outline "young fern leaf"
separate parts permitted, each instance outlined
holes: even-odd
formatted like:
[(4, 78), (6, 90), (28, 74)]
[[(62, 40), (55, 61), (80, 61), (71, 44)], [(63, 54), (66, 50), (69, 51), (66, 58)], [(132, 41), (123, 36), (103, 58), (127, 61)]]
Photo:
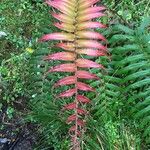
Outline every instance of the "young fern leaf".
[(66, 51), (64, 52), (60, 52), (52, 54), (45, 56), (44, 60), (58, 60), (69, 61), (69, 63), (64, 63), (53, 67), (48, 71), (49, 73), (56, 72), (69, 72), (73, 74), (60, 80), (54, 84), (54, 87), (74, 84), (74, 88), (68, 90), (61, 93), (56, 97), (62, 98), (75, 96), (74, 101), (63, 106), (63, 110), (73, 111), (72, 115), (67, 118), (67, 123), (72, 125), (69, 130), (69, 134), (71, 135), (72, 145), (72, 149), (76, 150), (80, 150), (80, 144), (79, 139), (82, 134), (81, 131), (85, 125), (85, 121), (81, 119), (87, 114), (87, 111), (82, 108), (83, 104), (91, 103), (89, 99), (81, 94), (81, 91), (90, 91), (92, 92), (96, 90), (84, 83), (80, 79), (94, 79), (98, 80), (99, 78), (95, 75), (89, 72), (81, 69), (84, 68), (98, 68), (103, 69), (104, 67), (100, 64), (88, 59), (80, 58), (81, 54), (89, 56), (99, 57), (100, 56), (105, 56), (107, 53), (107, 48), (103, 44), (106, 40), (104, 36), (98, 33), (91, 30), (91, 29), (96, 28), (103, 28), (106, 26), (98, 22), (92, 22), (92, 19), (99, 17), (104, 16), (103, 10), (106, 9), (102, 6), (96, 6), (96, 3), (100, 0), (56, 0), (50, 1), (46, 1), (46, 3), (59, 11), (59, 13), (53, 13), (52, 16), (60, 22), (54, 23), (55, 26), (62, 30), (60, 33), (53, 33), (44, 35), (39, 41), (60, 40), (61, 42), (55, 45)]

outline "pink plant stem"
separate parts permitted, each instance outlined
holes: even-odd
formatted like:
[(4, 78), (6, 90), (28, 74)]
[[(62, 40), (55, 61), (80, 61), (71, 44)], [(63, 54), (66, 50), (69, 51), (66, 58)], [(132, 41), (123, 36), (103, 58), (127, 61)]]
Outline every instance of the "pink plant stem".
[[(77, 136), (78, 138), (78, 123), (77, 125), (78, 117), (78, 111), (77, 113), (78, 106), (78, 102), (77, 98), (78, 92), (77, 82), (78, 82), (77, 74), (78, 68), (76, 62), (77, 58), (78, 60), (77, 50), (76, 52), (77, 48), (76, 46), (75, 49), (75, 53), (76, 55), (75, 62), (74, 62), (76, 67), (75, 74), (75, 87), (76, 91), (75, 96), (75, 101), (76, 105), (75, 112), (76, 117), (75, 124), (75, 135), (73, 143), (73, 149), (76, 150), (77, 150), (79, 146)], [(76, 41), (77, 39), (77, 35), (76, 34), (77, 30), (76, 25), (77, 27), (77, 22), (76, 17), (77, 19), (78, 5), (78, 0), (77, 0), (76, 5), (76, 9), (75, 7), (76, 11), (75, 14), (76, 12), (74, 27), (75, 25), (74, 36), (75, 34), (74, 45), (77, 45)]]

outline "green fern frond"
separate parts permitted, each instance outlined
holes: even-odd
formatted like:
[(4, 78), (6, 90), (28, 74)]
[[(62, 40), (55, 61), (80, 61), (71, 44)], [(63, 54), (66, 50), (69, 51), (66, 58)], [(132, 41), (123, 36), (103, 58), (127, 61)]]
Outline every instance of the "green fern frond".
[[(117, 73), (121, 78), (122, 76), (122, 85), (124, 85), (122, 92), (127, 102), (127, 105), (130, 105), (129, 110), (131, 116), (132, 114), (133, 119), (137, 120), (141, 129), (144, 130), (144, 135), (146, 138), (150, 136), (150, 129), (149, 131), (150, 122), (149, 118), (150, 114), (150, 91), (149, 93), (150, 87), (150, 54), (150, 43), (149, 45), (150, 37), (149, 28), (148, 28), (150, 24), (150, 18), (146, 18), (137, 29), (133, 30), (126, 27), (122, 25), (118, 25), (114, 28), (117, 30), (118, 28), (118, 33), (112, 37), (110, 41), (114, 43), (115, 41), (116, 46), (112, 51), (113, 54), (113, 58), (118, 57), (117, 61), (116, 61), (112, 64), (118, 68), (119, 68)], [(121, 44), (125, 44), (123, 46), (119, 45)], [(119, 34), (122, 33), (121, 35)]]

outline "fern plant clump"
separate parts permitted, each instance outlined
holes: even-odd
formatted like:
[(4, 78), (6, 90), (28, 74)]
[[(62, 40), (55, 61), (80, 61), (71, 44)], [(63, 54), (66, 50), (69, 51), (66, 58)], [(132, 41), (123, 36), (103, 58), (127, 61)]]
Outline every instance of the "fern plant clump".
[[(113, 59), (113, 63), (118, 69), (117, 74), (122, 77), (121, 83), (126, 87), (122, 88), (121, 89), (122, 95), (128, 100), (123, 103), (127, 106), (128, 106), (128, 110), (123, 110), (127, 113), (129, 113), (125, 116), (131, 117), (138, 123), (137, 127), (141, 130), (142, 135), (145, 139), (148, 144), (150, 141), (150, 129), (149, 131), (150, 123), (150, 89), (150, 47), (149, 43), (150, 39), (149, 29), (150, 21), (150, 17), (145, 17), (147, 18), (144, 18), (139, 27), (138, 27), (134, 30), (127, 27), (123, 25), (116, 25), (116, 31), (119, 32), (110, 39), (110, 43), (112, 43), (118, 45), (112, 49), (113, 57), (115, 57), (119, 59), (115, 62)], [(119, 34), (120, 32), (124, 34)]]
[(39, 41), (42, 42), (52, 40), (56, 40), (61, 41), (55, 45), (63, 51), (51, 54), (44, 57), (44, 60), (60, 60), (65, 62), (55, 66), (48, 70), (48, 73), (57, 72), (65, 72), (69, 73), (69, 76), (63, 78), (58, 81), (54, 84), (54, 88), (57, 88), (59, 86), (66, 86), (71, 85), (71, 88), (57, 95), (57, 98), (65, 98), (74, 97), (74, 102), (69, 102), (63, 106), (62, 110), (65, 110), (71, 112), (67, 119), (66, 123), (70, 125), (69, 134), (71, 137), (71, 149), (76, 150), (80, 150), (80, 139), (85, 131), (85, 117), (88, 113), (84, 106), (90, 102), (90, 98), (89, 100), (83, 93), (83, 91), (88, 92), (93, 92), (96, 90), (84, 82), (84, 80), (94, 79), (99, 80), (98, 76), (87, 71), (86, 70), (91, 68), (95, 68), (104, 69), (104, 66), (95, 62), (86, 58), (90, 58), (102, 56), (107, 56), (107, 47), (105, 46), (106, 40), (104, 36), (92, 30), (95, 28), (105, 28), (106, 26), (99, 22), (93, 21), (93, 19), (104, 16), (106, 15), (102, 12), (106, 9), (102, 6), (97, 6), (96, 3), (100, 0), (55, 0), (51, 1), (49, 0), (45, 2), (50, 6), (52, 6), (55, 10), (52, 16), (59, 21), (53, 25), (60, 29), (60, 32), (53, 33), (47, 34), (40, 38)]

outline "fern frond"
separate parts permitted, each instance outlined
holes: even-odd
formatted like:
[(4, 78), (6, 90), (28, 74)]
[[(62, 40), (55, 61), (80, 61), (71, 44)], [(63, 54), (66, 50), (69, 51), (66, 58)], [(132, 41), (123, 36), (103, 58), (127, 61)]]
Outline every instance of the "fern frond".
[[(59, 52), (45, 56), (43, 60), (54, 60), (69, 61), (69, 63), (65, 63), (57, 65), (48, 70), (48, 73), (59, 72), (67, 72), (71, 74), (70, 76), (61, 79), (55, 83), (54, 88), (61, 86), (71, 85), (73, 87), (57, 95), (57, 98), (69, 98), (75, 95), (75, 99), (73, 102), (69, 102), (63, 106), (62, 111), (66, 110), (71, 111), (71, 115), (67, 119), (67, 123), (71, 125), (69, 132), (73, 144), (72, 148), (75, 150), (80, 150), (80, 144), (79, 140), (83, 133), (84, 133), (85, 119), (84, 119), (87, 114), (84, 105), (90, 102), (88, 98), (82, 94), (82, 91), (90, 92), (94, 92), (96, 90), (90, 86), (82, 81), (82, 79), (98, 79), (98, 76), (81, 69), (94, 68), (104, 69), (103, 65), (97, 63), (84, 57), (84, 55), (98, 57), (107, 55), (107, 48), (103, 45), (106, 41), (105, 37), (101, 34), (94, 31), (90, 29), (97, 28), (104, 28), (105, 26), (98, 22), (93, 22), (92, 20), (99, 17), (106, 16), (102, 11), (106, 8), (102, 6), (95, 6), (98, 0), (64, 0), (56, 1), (58, 0), (51, 1), (49, 0), (45, 2), (50, 6), (51, 6), (55, 9), (57, 13), (52, 13), (52, 16), (60, 22), (53, 24), (62, 31), (61, 32), (51, 33), (45, 35), (39, 39), (40, 42), (52, 40), (58, 40), (61, 42), (56, 44), (56, 46), (66, 51), (64, 52)], [(80, 55), (83, 54), (83, 57)]]
[[(113, 63), (118, 69), (117, 75), (118, 74), (122, 79), (121, 83), (125, 86), (122, 90), (122, 94), (124, 95), (128, 105), (130, 106), (130, 116), (132, 113), (132, 115), (134, 119), (139, 121), (139, 127), (143, 128), (144, 126), (144, 134), (147, 138), (150, 134), (149, 129), (150, 122), (149, 119), (150, 113), (150, 109), (149, 107), (150, 103), (149, 98), (150, 94), (149, 90), (150, 84), (150, 56), (149, 58), (150, 47), (149, 43), (150, 39), (150, 34), (148, 28), (150, 22), (150, 18), (146, 18), (137, 29), (133, 30), (123, 26), (123, 25), (116, 26), (116, 31), (118, 27), (118, 34), (114, 35), (110, 41), (117, 45), (120, 45), (113, 48), (113, 58), (119, 57), (117, 61)], [(121, 48), (120, 44), (124, 44)], [(120, 33), (122, 33), (122, 37), (121, 38)]]

